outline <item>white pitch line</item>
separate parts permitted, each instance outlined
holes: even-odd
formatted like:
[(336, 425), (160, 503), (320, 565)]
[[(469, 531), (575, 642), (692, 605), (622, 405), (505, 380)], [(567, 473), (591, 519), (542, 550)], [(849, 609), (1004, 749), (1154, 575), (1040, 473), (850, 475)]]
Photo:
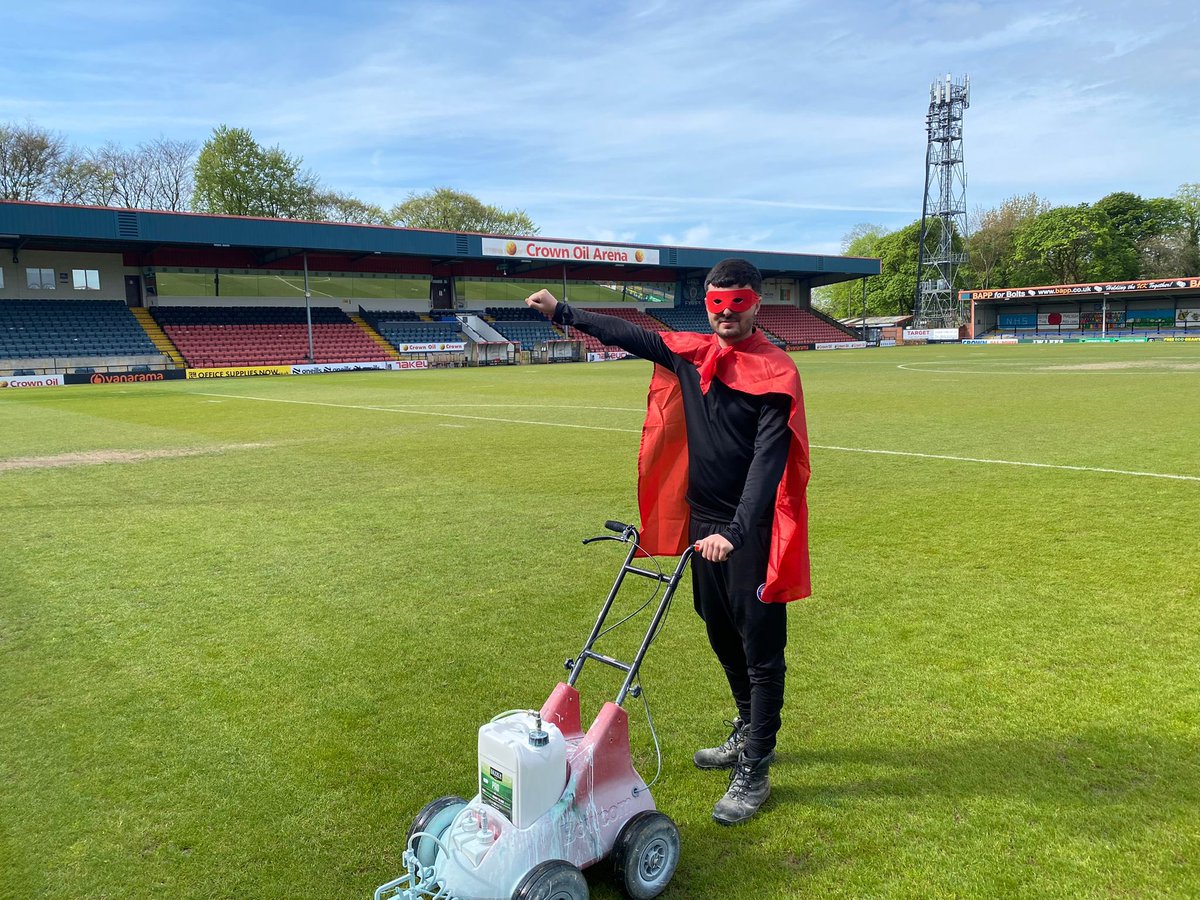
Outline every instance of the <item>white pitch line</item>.
[(563, 409), (577, 411), (581, 410), (594, 411), (609, 411), (639, 413), (644, 413), (645, 408), (633, 408), (573, 405), (523, 404), (469, 403), (444, 404), (440, 403), (421, 403), (419, 404), (398, 404), (393, 407), (379, 407), (400, 410), (415, 410), (427, 407), (434, 407), (441, 409), (461, 408), (468, 409)]
[[(956, 456), (903, 451), (810, 444), (811, 449), (975, 463), (1143, 477), (1200, 482), (1200, 476), (1145, 472), (1104, 468)], [(201, 395), (252, 401), (281, 403), (440, 417), (511, 424), (534, 425), (635, 434), (641, 434), (641, 428), (618, 428), (601, 426), (502, 418), (435, 412), (421, 409), (330, 403), (324, 402), (196, 392)], [(590, 407), (564, 407), (558, 409), (586, 409)]]
[(541, 426), (640, 434), (641, 429), (618, 428), (601, 426), (531, 420), (525, 420), (438, 412), (415, 408), (372, 406), (296, 400), (289, 399), (257, 397), (242, 395), (196, 393), (208, 396), (217, 396), (225, 398), (264, 402), (269, 402), (382, 412), (429, 416), (510, 424), (537, 425)]
[(1073, 471), (1123, 475), (1200, 482), (1200, 476), (1145, 472), (1104, 468), (993, 459), (965, 457), (914, 452), (818, 445), (810, 445), (812, 448), (826, 450), (954, 461)]
[[(1155, 365), (1159, 360), (1195, 359), (1187, 356), (1164, 356), (1128, 365), (1122, 363), (1110, 364), (1079, 363), (1077, 359), (1061, 357), (1038, 360), (998, 360), (978, 359), (931, 361), (918, 361), (896, 365), (897, 369), (913, 372), (936, 374), (1003, 375), (1085, 375), (1108, 374), (1191, 374), (1200, 370), (1192, 366), (1180, 367), (1161, 366)], [(930, 368), (930, 366), (971, 364), (995, 367), (1009, 366), (1013, 368), (999, 371), (973, 368)]]

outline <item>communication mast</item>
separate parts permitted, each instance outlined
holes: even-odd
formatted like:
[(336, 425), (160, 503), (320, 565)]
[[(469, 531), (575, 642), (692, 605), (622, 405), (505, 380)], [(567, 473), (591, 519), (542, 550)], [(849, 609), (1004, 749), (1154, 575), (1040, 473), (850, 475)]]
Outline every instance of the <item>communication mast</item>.
[(954, 238), (966, 238), (965, 173), (962, 144), (963, 114), (970, 102), (970, 80), (968, 75), (960, 82), (954, 82), (951, 75), (946, 75), (944, 81), (935, 81), (931, 87), (931, 99), (926, 119), (928, 138), (926, 159), (925, 192), (921, 221), (917, 283), (913, 312), (917, 327), (932, 328), (958, 327), (964, 320), (964, 313), (958, 302), (954, 276), (957, 268), (967, 262), (967, 254), (954, 251)]

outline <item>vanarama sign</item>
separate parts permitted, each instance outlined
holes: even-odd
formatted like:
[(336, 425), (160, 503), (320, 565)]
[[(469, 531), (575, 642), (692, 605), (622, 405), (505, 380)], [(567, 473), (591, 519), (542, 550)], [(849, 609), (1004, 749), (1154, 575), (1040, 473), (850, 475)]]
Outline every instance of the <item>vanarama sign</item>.
[(524, 259), (537, 259), (600, 263), (611, 263), (645, 265), (659, 265), (659, 250), (626, 246), (558, 242), (516, 237), (501, 238), (482, 238), (482, 251), (484, 256)]

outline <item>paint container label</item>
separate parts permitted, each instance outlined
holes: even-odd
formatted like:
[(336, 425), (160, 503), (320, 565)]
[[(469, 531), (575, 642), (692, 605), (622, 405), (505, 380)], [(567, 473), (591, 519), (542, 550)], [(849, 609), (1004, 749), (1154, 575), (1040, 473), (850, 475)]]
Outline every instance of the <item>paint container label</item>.
[(504, 771), (492, 764), (483, 764), (480, 769), (480, 793), (482, 801), (498, 811), (512, 822), (513, 816), (514, 777), (513, 773)]

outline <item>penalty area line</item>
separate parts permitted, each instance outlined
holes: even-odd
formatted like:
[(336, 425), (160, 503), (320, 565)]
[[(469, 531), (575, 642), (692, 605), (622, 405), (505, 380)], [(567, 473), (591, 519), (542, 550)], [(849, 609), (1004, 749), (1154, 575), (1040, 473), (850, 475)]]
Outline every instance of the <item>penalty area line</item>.
[(1093, 467), (981, 458), (965, 457), (915, 452), (820, 445), (812, 444), (812, 449), (941, 460), (963, 462), (1071, 471), (1200, 482), (1200, 476), (1159, 473)]

